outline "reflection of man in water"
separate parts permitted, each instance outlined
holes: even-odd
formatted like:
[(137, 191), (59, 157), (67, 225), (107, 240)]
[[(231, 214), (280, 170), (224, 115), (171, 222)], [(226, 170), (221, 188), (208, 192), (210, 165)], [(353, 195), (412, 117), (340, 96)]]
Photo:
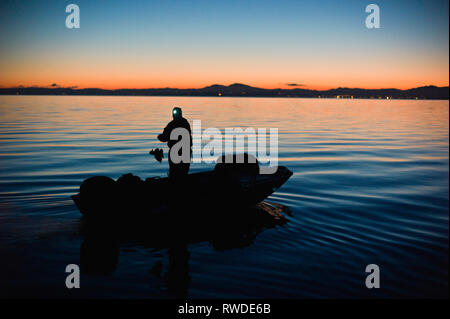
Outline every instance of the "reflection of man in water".
[(190, 281), (189, 270), (189, 253), (188, 249), (187, 244), (180, 243), (176, 244), (169, 248), (168, 253), (168, 267), (167, 272), (164, 278), (169, 292), (176, 298), (187, 298)]
[[(189, 122), (184, 118), (182, 116), (182, 111), (180, 107), (175, 107), (172, 112), (173, 120), (167, 124), (162, 134), (158, 134), (158, 139), (162, 142), (167, 142), (168, 147), (170, 148), (169, 153), (169, 178), (174, 178), (183, 176), (188, 174), (190, 164), (192, 140), (191, 129)], [(174, 136), (178, 139), (171, 139), (171, 134), (174, 129), (181, 128), (187, 130), (189, 137), (189, 147), (185, 148), (181, 147), (178, 150), (178, 155), (181, 157), (188, 158), (188, 161), (182, 161), (178, 163), (175, 163), (171, 154), (172, 147), (176, 144), (182, 140), (182, 135)], [(183, 150), (188, 150), (188, 154), (182, 154)]]

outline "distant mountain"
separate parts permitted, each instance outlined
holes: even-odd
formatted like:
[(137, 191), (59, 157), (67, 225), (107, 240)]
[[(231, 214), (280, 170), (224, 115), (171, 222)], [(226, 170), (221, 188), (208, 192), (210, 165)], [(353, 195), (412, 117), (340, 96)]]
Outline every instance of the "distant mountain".
[(420, 87), (412, 89), (406, 90), (406, 92), (410, 95), (422, 97), (425, 97), (437, 99), (449, 99), (449, 87), (423, 86), (425, 87)]
[(109, 90), (94, 88), (88, 88), (82, 89), (74, 88), (52, 87), (28, 87), (0, 88), (0, 94), (7, 95), (114, 95), (127, 96), (131, 95), (136, 96), (219, 96), (242, 97), (310, 97), (333, 98), (373, 98), (377, 99), (381, 98), (406, 99), (449, 99), (449, 87), (426, 86), (405, 90), (401, 90), (393, 88), (381, 89), (339, 88), (327, 90), (312, 90), (299, 88), (287, 89), (266, 89), (254, 87), (239, 83), (235, 83), (228, 86), (217, 84), (198, 89), (157, 88), (145, 89), (123, 89)]

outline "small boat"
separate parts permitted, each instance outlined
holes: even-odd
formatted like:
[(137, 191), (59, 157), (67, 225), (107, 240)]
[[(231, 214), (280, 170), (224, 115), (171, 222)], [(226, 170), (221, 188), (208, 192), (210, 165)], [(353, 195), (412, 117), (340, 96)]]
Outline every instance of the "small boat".
[(226, 163), (224, 156), (219, 158), (214, 170), (189, 174), (177, 179), (153, 177), (144, 180), (131, 174), (122, 175), (117, 181), (105, 176), (97, 176), (86, 179), (82, 184), (78, 194), (71, 196), (83, 216), (89, 218), (96, 218), (125, 217), (129, 218), (138, 217), (153, 217), (166, 212), (179, 210), (186, 211), (186, 208), (192, 208), (196, 211), (225, 210), (229, 213), (235, 208), (251, 207), (264, 200), (285, 183), (294, 174), (284, 166), (278, 166), (274, 174), (260, 174), (258, 161), (249, 162), (249, 155), (245, 155), (245, 163)]

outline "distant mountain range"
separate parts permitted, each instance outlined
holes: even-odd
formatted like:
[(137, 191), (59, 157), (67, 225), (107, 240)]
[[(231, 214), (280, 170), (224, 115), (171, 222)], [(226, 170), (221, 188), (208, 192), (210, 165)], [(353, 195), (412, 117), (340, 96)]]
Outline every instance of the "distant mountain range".
[(236, 83), (231, 85), (227, 86), (217, 84), (197, 89), (158, 88), (140, 89), (120, 89), (112, 90), (93, 88), (86, 88), (82, 89), (74, 88), (55, 87), (54, 85), (50, 87), (28, 87), (0, 88), (0, 94), (7, 95), (100, 95), (123, 96), (212, 96), (245, 97), (300, 97), (343, 98), (370, 98), (417, 99), (449, 99), (449, 87), (425, 86), (406, 90), (394, 89), (381, 89), (339, 88), (327, 90), (312, 90), (299, 88), (287, 89), (264, 89)]

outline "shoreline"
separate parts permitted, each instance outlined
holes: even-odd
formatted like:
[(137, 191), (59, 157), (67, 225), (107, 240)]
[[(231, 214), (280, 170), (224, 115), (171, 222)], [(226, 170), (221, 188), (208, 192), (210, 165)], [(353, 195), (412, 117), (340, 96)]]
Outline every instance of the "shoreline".
[(15, 94), (1, 93), (0, 91), (0, 96), (63, 96), (70, 97), (74, 96), (79, 97), (83, 96), (90, 97), (173, 97), (177, 97), (212, 98), (254, 98), (285, 99), (323, 99), (346, 100), (409, 100), (413, 101), (417, 100), (440, 101), (450, 100), (449, 98), (417, 98), (395, 97), (390, 97), (389, 99), (381, 97), (359, 97), (349, 98), (325, 97), (318, 97), (296, 96), (233, 96), (201, 95), (158, 95), (116, 94)]
[(408, 99), (416, 100), (420, 99), (431, 100), (449, 100), (449, 87), (425, 86), (403, 90), (392, 88), (382, 89), (338, 88), (326, 90), (292, 89), (266, 89), (254, 87), (242, 84), (233, 84), (228, 86), (216, 85), (195, 89), (160, 88), (138, 89), (114, 89), (114, 90), (94, 88), (84, 88), (82, 89), (58, 87), (53, 88), (47, 87), (24, 87), (0, 88), (0, 95), (58, 95), (81, 96), (164, 96), (187, 97), (247, 97), (278, 98), (318, 98), (347, 99)]

